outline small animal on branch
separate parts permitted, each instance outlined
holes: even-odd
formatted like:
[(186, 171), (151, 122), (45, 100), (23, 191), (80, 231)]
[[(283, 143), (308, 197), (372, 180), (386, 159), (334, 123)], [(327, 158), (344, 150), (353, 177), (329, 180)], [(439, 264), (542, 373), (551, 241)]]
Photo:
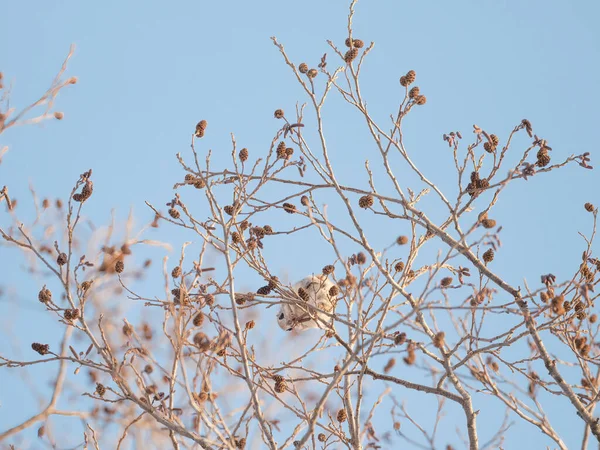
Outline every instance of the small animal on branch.
[(330, 321), (330, 317), (327, 313), (332, 313), (335, 308), (338, 289), (331, 289), (337, 286), (324, 275), (314, 275), (304, 278), (293, 286), (293, 292), (297, 295), (291, 296), (288, 294), (284, 295), (283, 299), (286, 303), (282, 303), (277, 315), (278, 323), (281, 328), (286, 331), (304, 331), (311, 328), (326, 328), (326, 324)]

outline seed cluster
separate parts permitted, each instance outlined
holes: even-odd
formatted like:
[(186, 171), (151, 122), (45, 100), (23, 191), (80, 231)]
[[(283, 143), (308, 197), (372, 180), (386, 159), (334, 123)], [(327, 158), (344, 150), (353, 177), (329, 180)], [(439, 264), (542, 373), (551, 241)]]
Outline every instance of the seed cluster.
[(204, 136), (207, 125), (207, 121), (206, 120), (202, 120), (197, 123), (195, 131), (195, 136), (199, 138), (201, 138)]
[(374, 200), (373, 196), (369, 195), (366, 195), (359, 198), (359, 207), (366, 209), (366, 208), (370, 208), (374, 205)]

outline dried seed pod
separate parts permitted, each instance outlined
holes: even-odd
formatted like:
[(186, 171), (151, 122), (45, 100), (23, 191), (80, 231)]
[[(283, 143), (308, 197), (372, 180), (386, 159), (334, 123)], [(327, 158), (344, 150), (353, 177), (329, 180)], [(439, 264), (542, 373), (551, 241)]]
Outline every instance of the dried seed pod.
[(436, 334), (433, 339), (433, 345), (437, 348), (443, 348), (445, 341), (445, 333), (442, 331)]
[(173, 208), (170, 208), (168, 211), (169, 215), (174, 219), (179, 219), (180, 217), (180, 213), (177, 209)]
[(493, 134), (491, 134), (490, 137), (491, 142), (494, 147), (497, 147), (499, 144), (499, 140), (497, 136)]
[(274, 117), (277, 119), (282, 119), (284, 116), (284, 111), (281, 109), (276, 109), (274, 113)]
[(486, 141), (483, 145), (485, 151), (489, 153), (493, 153), (496, 149), (496, 147), (491, 143)]
[(413, 70), (409, 70), (405, 76), (406, 77), (406, 81), (408, 84), (409, 85), (413, 83), (416, 79), (416, 72)]
[(201, 189), (205, 187), (206, 185), (203, 179), (199, 178), (195, 180), (194, 184), (193, 184), (196, 189)]
[(200, 326), (203, 324), (204, 320), (204, 314), (201, 312), (199, 312), (194, 316), (193, 321), (193, 325), (196, 326)]
[(244, 241), (240, 233), (236, 231), (231, 234), (232, 238), (232, 242), (235, 244), (239, 244)]
[(444, 277), (443, 279), (442, 277), (441, 283), (440, 281), (442, 287), (446, 287), (450, 286), (453, 280), (453, 278), (451, 277)]
[(235, 444), (236, 448), (241, 450), (245, 449), (246, 444), (246, 440), (245, 438), (235, 439)]
[(281, 159), (285, 159), (287, 155), (286, 152), (286, 145), (284, 141), (280, 141), (276, 149), (276, 153), (278, 158)]
[(404, 270), (405, 264), (404, 262), (400, 261), (395, 264), (394, 268), (396, 272), (400, 272)]
[(352, 43), (353, 45), (353, 40), (350, 38), (346, 38), (345, 40), (345, 44), (347, 47), (351, 47)]
[(245, 327), (246, 330), (249, 330), (254, 328), (256, 324), (254, 320), (249, 320), (251, 321), (246, 322)]
[(282, 206), (285, 211), (290, 214), (294, 214), (296, 211), (296, 206), (290, 203), (284, 203)]
[(347, 419), (347, 414), (345, 409), (340, 409), (337, 413), (337, 421), (341, 423), (345, 422)]
[(394, 344), (397, 345), (402, 345), (406, 342), (407, 338), (407, 336), (405, 332), (400, 332), (402, 333), (398, 333), (394, 338)]
[(356, 256), (356, 260), (358, 264), (365, 264), (367, 260), (366, 256), (363, 252), (359, 252)]
[(94, 281), (83, 281), (81, 284), (81, 288), (83, 292), (89, 291), (88, 290), (91, 286), (93, 282)]
[(591, 212), (592, 212), (596, 209), (595, 208), (593, 204), (588, 202), (589, 203), (585, 203), (584, 207), (586, 211)]
[(551, 159), (546, 149), (547, 148), (543, 148), (538, 151), (536, 165), (539, 167), (544, 167), (548, 165), (550, 163)]
[(597, 321), (597, 315), (595, 314), (593, 314), (589, 316), (589, 321), (592, 325), (593, 324)]
[(330, 297), (336, 297), (338, 296), (340, 291), (338, 286), (335, 285), (331, 287), (328, 292)]
[(308, 70), (307, 75), (309, 78), (313, 79), (318, 75), (318, 71), (317, 70), (313, 68), (313, 69)]
[(182, 272), (181, 268), (180, 266), (177, 266), (172, 270), (171, 274), (173, 278), (178, 278), (181, 276)]
[(64, 117), (64, 113), (62, 112), (56, 112), (55, 111), (54, 116), (57, 120), (62, 120)]
[(301, 204), (304, 206), (309, 206), (310, 202), (309, 203), (309, 198), (305, 195), (304, 194), (301, 198)]
[(411, 88), (409, 92), (409, 97), (413, 99), (417, 98), (419, 96), (420, 92), (420, 88), (416, 86), (412, 88)]
[(275, 233), (270, 225), (265, 225), (261, 228), (263, 228), (264, 232), (266, 235), (271, 235)]
[(306, 63), (301, 63), (298, 68), (299, 72), (305, 74), (308, 72), (308, 67)]
[(418, 105), (425, 105), (427, 100), (425, 95), (420, 95), (415, 98), (415, 103)]
[(487, 263), (491, 262), (494, 258), (494, 253), (493, 249), (489, 248), (491, 249), (486, 250), (483, 255), (483, 260), (486, 264)]
[(115, 267), (114, 268), (116, 273), (122, 273), (124, 269), (124, 262), (120, 260), (115, 263)]
[(66, 254), (63, 252), (61, 252), (57, 258), (57, 264), (60, 266), (62, 266), (66, 264), (68, 259)]
[(103, 397), (105, 395), (106, 391), (106, 389), (104, 385), (100, 383), (97, 383), (95, 392), (99, 397)]
[(353, 42), (353, 46), (358, 49), (363, 48), (364, 46), (364, 42), (362, 40), (358, 39), (354, 39)]
[(401, 76), (400, 79), (400, 83), (403, 87), (407, 87), (408, 85), (408, 84), (406, 80), (406, 76)]
[(233, 216), (234, 212), (234, 206), (230, 205), (226, 205), (223, 209), (223, 210), (227, 215), (232, 216)]
[(373, 206), (374, 202), (374, 198), (370, 195), (361, 196), (358, 203), (360, 208), (369, 208)]
[(257, 294), (264, 295), (269, 295), (271, 292), (271, 290), (269, 286), (262, 286), (257, 290)]
[(69, 322), (71, 322), (78, 319), (80, 315), (80, 313), (79, 309), (75, 308), (76, 309), (69, 309), (65, 310), (64, 315), (64, 319)]
[(50, 290), (46, 288), (45, 284), (44, 287), (39, 291), (38, 298), (40, 302), (45, 303), (51, 302), (52, 298), (52, 294)]
[(355, 59), (358, 55), (359, 50), (356, 48), (352, 48), (345, 53), (344, 57), (344, 61), (349, 64), (350, 63)]
[(201, 120), (201, 121), (197, 123), (196, 127), (195, 132), (196, 137), (203, 137), (207, 126), (207, 121), (205, 120)]
[(307, 302), (309, 299), (309, 295), (307, 291), (304, 288), (300, 287), (297, 292), (298, 296), (303, 300)]
[(288, 159), (292, 157), (294, 152), (294, 149), (289, 147), (285, 149), (286, 157)]
[(407, 236), (401, 235), (396, 239), (396, 243), (399, 245), (404, 245), (408, 243), (409, 242), (409, 238)]
[(214, 305), (215, 299), (214, 295), (212, 294), (208, 294), (204, 296), (204, 298), (205, 304), (210, 307), (213, 305)]
[(283, 380), (278, 380), (275, 385), (274, 389), (276, 393), (283, 393), (286, 391), (287, 387), (287, 385), (285, 381)]
[(492, 219), (487, 219), (487, 218), (481, 221), (481, 223), (485, 229), (489, 229), (494, 228), (496, 225), (496, 221)]
[(317, 438), (319, 442), (325, 442), (326, 440), (327, 439), (325, 434), (323, 433), (319, 433)]
[(548, 302), (550, 299), (546, 291), (542, 291), (541, 293), (540, 291), (540, 300), (545, 303), (549, 303)]
[(189, 183), (187, 184), (192, 184), (195, 180), (196, 177), (192, 174), (188, 173), (189, 174), (186, 174), (184, 178), (184, 182)]
[(239, 156), (240, 161), (244, 162), (247, 161), (248, 157), (249, 157), (249, 153), (247, 149), (248, 148), (242, 148), (240, 151), (238, 156)]
[(122, 331), (125, 336), (130, 337), (133, 333), (134, 329), (133, 326), (128, 323), (125, 323), (122, 328)]
[(199, 332), (195, 334), (193, 338), (193, 342), (202, 352), (207, 351), (210, 347), (210, 340), (206, 334), (202, 332)]
[(235, 299), (236, 304), (241, 306), (245, 304), (247, 300), (247, 298), (246, 294), (240, 293), (235, 293), (234, 297)]
[(49, 352), (49, 344), (46, 344), (36, 343), (35, 342), (31, 344), (32, 349), (42, 356), (48, 354)]
[(327, 265), (323, 267), (322, 271), (323, 275), (328, 275), (333, 273), (335, 269), (335, 266), (333, 265)]

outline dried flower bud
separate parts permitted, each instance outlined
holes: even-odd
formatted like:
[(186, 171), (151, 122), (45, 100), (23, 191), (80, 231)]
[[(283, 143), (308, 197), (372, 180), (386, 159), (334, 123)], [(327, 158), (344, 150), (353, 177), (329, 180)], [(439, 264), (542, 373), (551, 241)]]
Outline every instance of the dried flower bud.
[(369, 208), (373, 206), (374, 202), (374, 200), (373, 196), (369, 195), (366, 195), (361, 197), (360, 198), (358, 203), (360, 208)]
[(276, 109), (274, 113), (274, 117), (277, 119), (282, 119), (284, 116), (284, 111), (281, 109)]

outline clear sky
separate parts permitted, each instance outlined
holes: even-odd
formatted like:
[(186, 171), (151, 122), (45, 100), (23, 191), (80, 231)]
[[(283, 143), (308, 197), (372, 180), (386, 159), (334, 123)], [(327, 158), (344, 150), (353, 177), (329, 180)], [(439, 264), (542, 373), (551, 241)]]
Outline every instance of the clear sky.
[[(297, 64), (305, 60), (315, 66), (323, 52), (329, 52), (330, 66), (337, 66), (325, 40), (344, 46), (348, 1), (331, 0), (230, 2), (140, 0), (124, 2), (8, 2), (2, 9), (2, 38), (0, 42), (0, 68), (12, 90), (12, 106), (25, 106), (46, 89), (72, 44), (77, 45), (67, 73), (78, 77), (78, 83), (60, 93), (56, 108), (65, 112), (64, 120), (11, 130), (0, 136), (0, 145), (11, 148), (0, 166), (0, 185), (8, 185), (13, 196), (25, 203), (31, 182), (42, 197), (66, 196), (80, 172), (93, 167), (95, 184), (94, 207), (87, 212), (95, 223), (108, 223), (112, 207), (122, 221), (133, 206), (139, 224), (153, 217), (144, 205), (146, 199), (160, 205), (170, 200), (172, 184), (183, 176), (173, 155), (187, 151), (196, 121), (207, 118), (210, 127), (205, 144), (216, 152), (215, 161), (224, 163), (230, 152), (230, 132), (252, 152), (265, 151), (276, 129), (272, 115), (276, 107), (292, 111), (296, 102), (307, 101), (269, 37), (276, 36)], [(524, 117), (531, 121), (537, 134), (549, 141), (554, 162), (589, 150), (595, 158), (599, 118), (600, 3), (589, 0), (573, 2), (552, 0), (422, 1), (359, 1), (354, 26), (354, 36), (376, 44), (364, 68), (363, 84), (370, 108), (382, 121), (393, 112), (399, 94), (398, 77), (412, 68), (429, 102), (410, 116), (405, 131), (412, 156), (442, 188), (455, 189), (447, 146), (440, 136), (457, 129), (470, 139), (473, 123), (504, 138)], [(509, 188), (495, 210), (505, 226), (499, 272), (516, 286), (550, 271), (566, 278), (577, 264), (584, 246), (577, 232), (590, 230), (590, 219), (581, 206), (588, 200), (600, 205), (600, 179), (595, 171), (585, 171), (574, 164), (557, 173), (527, 181), (527, 189)], [(350, 108), (334, 97), (325, 111), (337, 135), (331, 137), (340, 178), (351, 179), (354, 168), (345, 159), (376, 157), (366, 134), (335, 120)], [(35, 402), (15, 403), (15, 393), (4, 390), (15, 383), (16, 373), (0, 370), (0, 432), (32, 414)], [(0, 286), (35, 306), (37, 284), (30, 285), (21, 260), (14, 266), (1, 257)], [(316, 264), (299, 251), (292, 266), (284, 256), (272, 260), (293, 278), (301, 277)], [(572, 413), (557, 427), (568, 444), (576, 446), (583, 426)], [(43, 322), (41, 313), (31, 312), (8, 329), (22, 338), (31, 320)], [(154, 237), (178, 242), (186, 237), (163, 228)], [(16, 310), (4, 298), (0, 305), (0, 323)], [(517, 436), (508, 439), (506, 448), (519, 448)], [(480, 424), (483, 430), (491, 431), (500, 424)], [(0, 341), (0, 353), (10, 350), (8, 343)], [(561, 410), (549, 408), (556, 420)]]

